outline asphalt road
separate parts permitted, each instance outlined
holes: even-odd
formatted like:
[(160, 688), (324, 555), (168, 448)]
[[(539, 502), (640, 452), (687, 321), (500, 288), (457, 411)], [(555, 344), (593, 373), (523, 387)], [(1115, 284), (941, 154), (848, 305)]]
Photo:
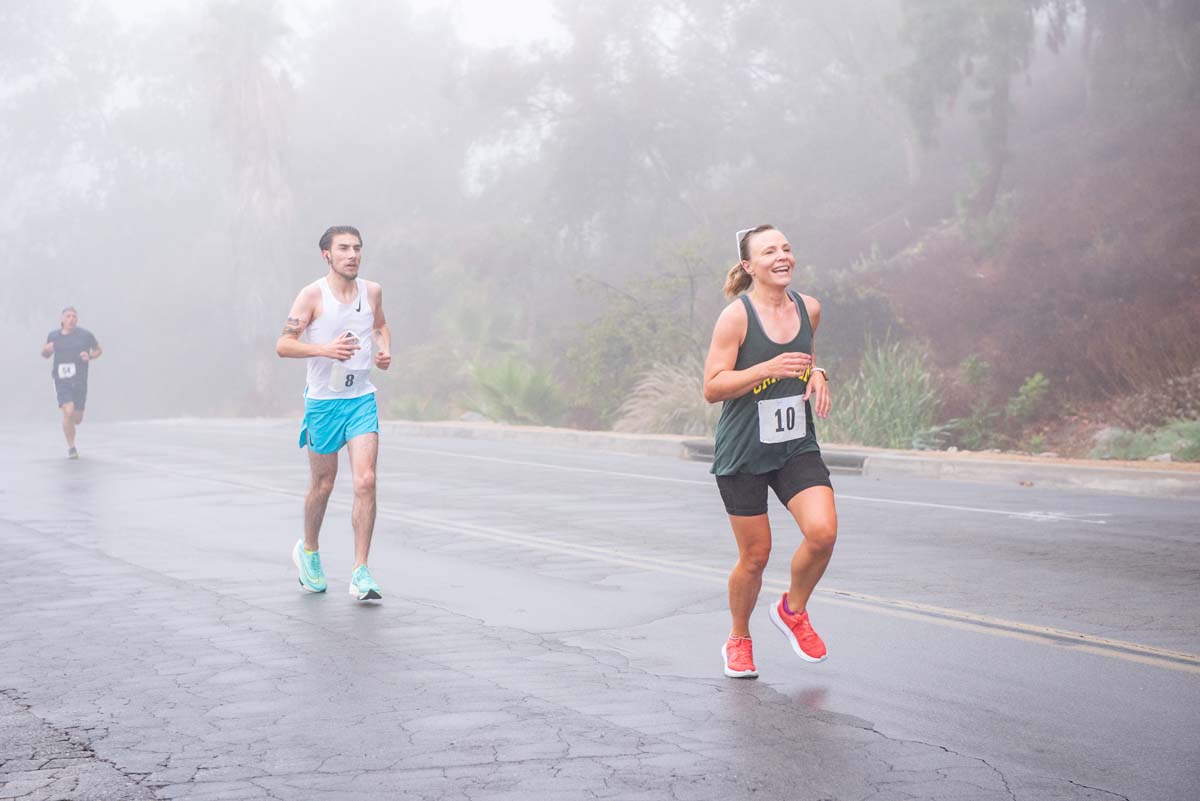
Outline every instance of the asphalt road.
[(299, 591), (288, 551), (299, 535), (307, 468), (293, 422), (177, 422), (90, 425), (80, 429), (81, 461), (68, 462), (56, 427), (0, 427), (0, 550), (5, 576), (0, 603), (0, 798), (375, 799), (1079, 799), (1198, 799), (1200, 785), (1200, 502), (932, 481), (835, 476), (841, 527), (833, 562), (809, 609), (831, 657), (819, 666), (798, 661), (768, 622), (765, 608), (785, 586), (787, 559), (800, 534), (772, 499), (777, 551), (753, 625), (759, 681), (724, 679), (718, 650), (729, 628), (723, 586), (736, 552), (708, 465), (680, 460), (462, 439), (383, 436), (379, 469), (380, 509), (371, 566), (386, 596), (380, 605), (359, 605), (346, 593), (351, 557), (349, 469), (345, 462), (321, 541), (330, 592), (316, 597)]

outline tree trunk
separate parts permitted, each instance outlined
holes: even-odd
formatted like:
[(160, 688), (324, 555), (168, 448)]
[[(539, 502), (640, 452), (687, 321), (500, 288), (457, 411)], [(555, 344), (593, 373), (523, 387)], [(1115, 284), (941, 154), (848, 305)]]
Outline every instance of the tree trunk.
[(993, 83), (988, 105), (989, 112), (984, 122), (983, 140), (985, 150), (986, 174), (981, 184), (969, 200), (968, 213), (971, 220), (978, 220), (987, 216), (994, 207), (1008, 157), (1007, 145), (1010, 111), (1010, 79), (1006, 73), (997, 76)]

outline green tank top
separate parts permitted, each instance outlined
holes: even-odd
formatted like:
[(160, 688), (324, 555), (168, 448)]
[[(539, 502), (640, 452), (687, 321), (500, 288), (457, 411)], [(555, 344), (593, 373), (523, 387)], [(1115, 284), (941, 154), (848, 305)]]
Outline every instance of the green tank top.
[[(717, 475), (729, 475), (741, 473), (762, 474), (778, 469), (796, 454), (819, 451), (810, 403), (799, 400), (806, 390), (807, 380), (796, 378), (774, 379), (769, 378), (742, 396), (724, 402), (716, 430), (714, 460), (711, 472)], [(780, 344), (769, 339), (749, 298), (744, 293), (740, 298), (747, 311), (747, 333), (738, 353), (734, 369), (743, 370), (787, 352), (812, 353), (813, 331), (803, 299), (790, 289), (788, 294), (797, 307), (801, 323), (800, 331), (791, 342)], [(802, 426), (799, 419), (801, 407), (805, 421)]]

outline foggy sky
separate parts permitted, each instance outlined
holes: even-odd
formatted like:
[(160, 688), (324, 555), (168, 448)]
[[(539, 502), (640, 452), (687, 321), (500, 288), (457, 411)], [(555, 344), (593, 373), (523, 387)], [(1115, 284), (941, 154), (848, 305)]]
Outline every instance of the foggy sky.
[[(330, 224), (357, 224), (365, 235), (363, 276), (383, 282), (398, 368), (383, 379), (385, 395), (445, 380), (448, 394), (470, 380), (469, 366), (514, 354), (572, 387), (565, 355), (581, 348), (581, 323), (601, 314), (623, 292), (646, 293), (650, 277), (688, 275), (696, 294), (680, 302), (700, 343), (720, 306), (733, 231), (770, 220), (791, 235), (805, 269), (827, 285), (869, 256), (893, 257), (954, 211), (987, 160), (970, 78), (957, 102), (937, 101), (937, 127), (926, 136), (895, 87), (919, 43), (904, 39), (901, 2), (861, 0), (830, 11), (771, 3), (488, 3), (483, 0), (426, 0), (408, 5), (357, 2), (221, 3), (198, 0), (40, 3), (25, 0), (0, 11), (15, 44), (0, 59), (0, 163), (6, 176), (7, 298), (0, 308), (2, 413), (29, 420), (56, 420), (49, 366), (37, 353), (64, 305), (73, 305), (107, 351), (91, 372), (91, 419), (186, 415), (294, 415), (300, 407), (304, 364), (275, 359), (272, 344), (300, 286), (323, 275), (316, 237)], [(1013, 80), (1006, 193), (1020, 171), (1020, 157), (1067, 114), (1082, 115), (1091, 90), (1078, 15), (1052, 53), (1043, 27), (1031, 39), (1030, 62)], [(861, 347), (861, 330), (840, 333), (833, 313), (827, 335)]]

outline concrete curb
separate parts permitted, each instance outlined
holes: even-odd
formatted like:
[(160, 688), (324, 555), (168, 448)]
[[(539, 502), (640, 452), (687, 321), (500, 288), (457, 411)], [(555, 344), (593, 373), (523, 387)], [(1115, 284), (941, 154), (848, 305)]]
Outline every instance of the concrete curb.
[[(996, 484), (1063, 488), (1180, 499), (1200, 499), (1200, 469), (1149, 467), (1039, 460), (1035, 457), (915, 452), (822, 444), (822, 453), (832, 472), (861, 474), (873, 478), (919, 477)], [(491, 423), (399, 421), (381, 422), (384, 433), (514, 442), (551, 447), (575, 448), (706, 461), (712, 460), (712, 440), (672, 435), (632, 434)]]
[(913, 477), (1088, 490), (1133, 495), (1186, 499), (1200, 499), (1200, 472), (1163, 470), (1150, 468), (1058, 463), (1003, 459), (926, 457), (900, 452), (872, 454), (866, 457), (863, 474), (869, 477)]

